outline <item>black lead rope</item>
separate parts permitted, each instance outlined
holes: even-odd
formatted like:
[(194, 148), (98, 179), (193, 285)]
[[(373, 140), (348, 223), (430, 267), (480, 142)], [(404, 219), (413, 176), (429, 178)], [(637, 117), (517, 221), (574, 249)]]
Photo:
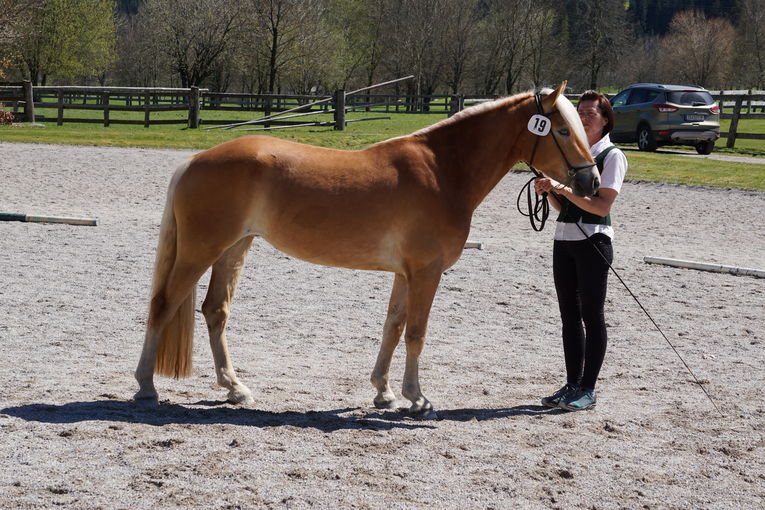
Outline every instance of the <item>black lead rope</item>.
[[(518, 196), (517, 203), (517, 208), (522, 215), (529, 217), (532, 228), (538, 232), (542, 230), (549, 215), (549, 205), (546, 193), (542, 195), (536, 194), (535, 202), (532, 207), (531, 190), (533, 183), (537, 178), (543, 175), (529, 165), (534, 175), (524, 186)], [(694, 382), (699, 386), (721, 417), (725, 416), (709, 394), (704, 386), (657, 323), (625, 282), (577, 221), (577, 227), (620, 282), (671, 348), (693, 378)], [(528, 214), (522, 210), (520, 203), (524, 189), (527, 193)], [(568, 208), (569, 200), (562, 196), (552, 192), (563, 208)]]
[[(547, 193), (542, 194), (541, 196), (534, 191), (534, 202), (532, 206), (532, 186), (534, 181), (539, 178), (544, 176), (534, 168), (533, 163), (538, 146), (540, 137), (536, 136), (535, 141), (530, 160), (526, 163), (529, 169), (534, 175), (521, 189), (516, 202), (517, 210), (524, 216), (529, 218), (532, 229), (538, 232), (542, 231), (549, 216), (549, 203), (547, 197)], [(535, 98), (537, 109), (540, 114), (545, 115), (541, 106), (541, 101), (537, 93)], [(521, 200), (525, 190), (527, 198), (527, 213), (521, 207)], [(558, 145), (559, 150), (563, 153)]]
[[(519, 212), (524, 216), (528, 217), (532, 228), (538, 232), (542, 231), (549, 216), (549, 204), (546, 193), (542, 195), (537, 194), (534, 190), (534, 201), (532, 205), (532, 191), (533, 183), (540, 175), (532, 168), (536, 175), (529, 180), (522, 188), (517, 198), (516, 204)], [(525, 191), (526, 192), (527, 204), (527, 212), (524, 212), (521, 206), (521, 200)]]

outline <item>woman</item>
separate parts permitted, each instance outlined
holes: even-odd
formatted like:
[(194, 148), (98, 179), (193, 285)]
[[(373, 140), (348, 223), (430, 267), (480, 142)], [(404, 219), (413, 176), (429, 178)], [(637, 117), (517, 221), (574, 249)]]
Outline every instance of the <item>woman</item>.
[(534, 182), (537, 193), (551, 192), (548, 197), (553, 207), (561, 212), (558, 218), (554, 237), (553, 272), (562, 322), (562, 332), (567, 381), (561, 389), (540, 401), (547, 407), (558, 407), (571, 411), (590, 409), (596, 404), (595, 385), (606, 352), (607, 336), (604, 313), (609, 266), (613, 258), (611, 240), (614, 234), (609, 213), (619, 193), (627, 168), (627, 160), (623, 153), (610, 143), (609, 133), (613, 127), (613, 113), (608, 98), (595, 91), (587, 91), (580, 98), (577, 108), (589, 142), (591, 154), (595, 159), (601, 174), (601, 183), (598, 192), (593, 197), (579, 197), (574, 195), (571, 189), (549, 178), (539, 178)]

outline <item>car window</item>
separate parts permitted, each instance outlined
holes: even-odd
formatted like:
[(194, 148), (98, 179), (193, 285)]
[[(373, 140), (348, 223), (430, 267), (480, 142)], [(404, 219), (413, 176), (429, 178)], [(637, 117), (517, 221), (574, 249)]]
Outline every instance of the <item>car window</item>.
[(709, 92), (703, 91), (674, 91), (668, 93), (668, 102), (681, 105), (692, 106), (696, 106), (709, 105), (714, 103), (714, 100)]
[(622, 106), (627, 104), (627, 100), (632, 90), (625, 90), (614, 96), (611, 100), (612, 106)]
[(648, 103), (654, 100), (659, 93), (659, 92), (654, 90), (648, 89), (633, 89), (632, 94), (631, 94), (627, 103), (628, 105), (637, 104)]

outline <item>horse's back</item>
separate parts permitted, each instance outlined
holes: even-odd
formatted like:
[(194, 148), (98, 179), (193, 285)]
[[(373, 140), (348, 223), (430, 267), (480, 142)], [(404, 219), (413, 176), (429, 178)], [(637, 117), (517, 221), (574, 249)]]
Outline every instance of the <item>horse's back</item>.
[[(186, 219), (190, 229), (216, 230), (212, 237), (231, 244), (245, 235), (259, 235), (284, 252), (305, 260), (326, 265), (365, 269), (378, 269), (402, 272), (407, 251), (415, 249), (413, 245), (436, 248), (440, 240), (430, 236), (444, 236), (439, 231), (443, 208), (438, 186), (429, 170), (427, 155), (419, 151), (416, 144), (406, 139), (375, 145), (360, 151), (345, 151), (311, 146), (265, 136), (248, 136), (226, 142), (196, 155), (191, 161), (176, 185), (175, 213)], [(197, 237), (200, 241), (207, 235), (200, 233)]]

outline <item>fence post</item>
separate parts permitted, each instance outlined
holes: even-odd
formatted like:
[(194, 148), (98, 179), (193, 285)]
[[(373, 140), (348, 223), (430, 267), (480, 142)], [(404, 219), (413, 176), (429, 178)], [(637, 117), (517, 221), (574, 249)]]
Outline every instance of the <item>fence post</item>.
[(198, 128), (200, 123), (200, 98), (199, 87), (195, 86), (191, 86), (189, 94), (189, 106), (188, 127), (194, 129)]
[(104, 108), (103, 111), (103, 127), (109, 127), (110, 123), (110, 109), (109, 111), (110, 97), (109, 92), (104, 92), (103, 95), (103, 100), (102, 98)]
[(64, 121), (63, 122), (64, 112), (64, 94), (63, 90), (59, 90), (58, 95), (58, 103), (57, 122), (57, 126), (62, 126)]
[(32, 84), (31, 80), (25, 80), (23, 83), (24, 94), (25, 98), (25, 117), (27, 122), (31, 123), (35, 123), (34, 102), (34, 98)]
[(335, 91), (333, 100), (335, 112), (334, 113), (334, 130), (339, 130), (341, 131), (345, 129), (345, 91), (341, 89)]
[(741, 112), (743, 101), (743, 97), (744, 96), (740, 95), (736, 98), (733, 115), (728, 133), (726, 147), (729, 148), (734, 148), (736, 137), (737, 126)]
[(463, 109), (464, 109), (464, 95), (455, 95), (451, 96), (450, 103), (450, 108), (448, 116), (450, 117), (457, 113)]
[(146, 91), (144, 98), (144, 127), (147, 128), (150, 126), (150, 93)]
[[(272, 92), (268, 91), (265, 96), (264, 115), (265, 117), (269, 117), (272, 113), (272, 95), (271, 97)], [(263, 124), (263, 128), (267, 128), (271, 126), (271, 122), (267, 122)]]

